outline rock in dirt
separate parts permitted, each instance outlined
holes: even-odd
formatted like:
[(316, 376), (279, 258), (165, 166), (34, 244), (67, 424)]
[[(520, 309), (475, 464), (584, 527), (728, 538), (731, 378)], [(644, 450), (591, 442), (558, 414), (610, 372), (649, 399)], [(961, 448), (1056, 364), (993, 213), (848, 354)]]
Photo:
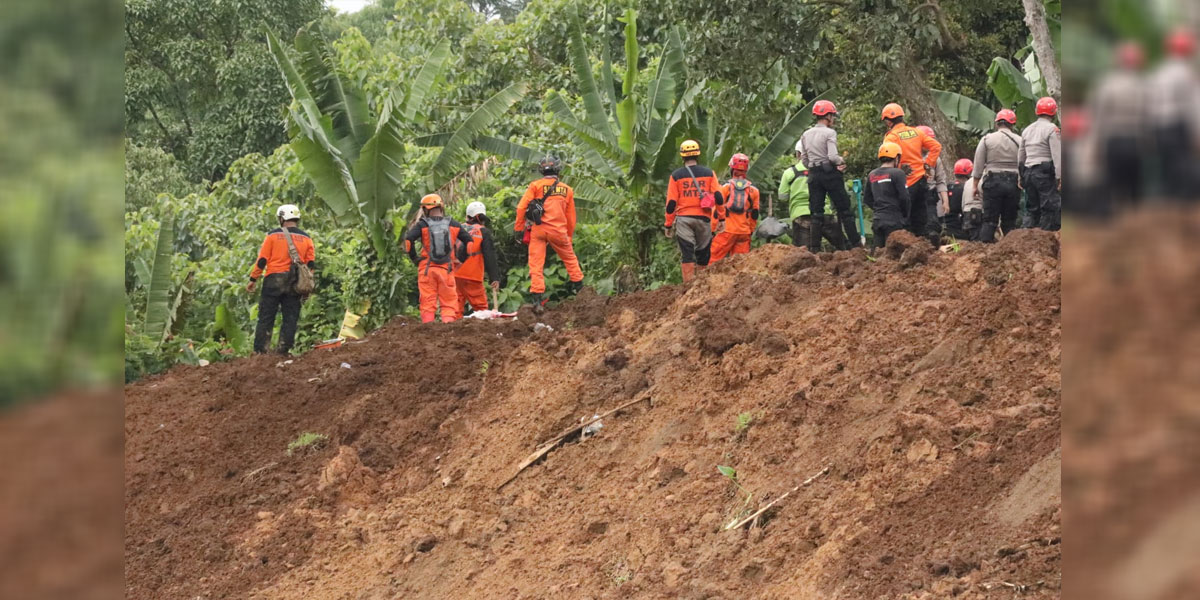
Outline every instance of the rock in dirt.
[(378, 483), (374, 471), (363, 465), (357, 451), (351, 446), (340, 446), (337, 454), (322, 470), (320, 474), (317, 487), (317, 491), (333, 490), (345, 499), (359, 499), (364, 496), (368, 496), (378, 489)]
[(887, 258), (894, 260), (899, 260), (905, 252), (911, 248), (923, 246), (924, 244), (926, 257), (934, 250), (927, 240), (915, 236), (907, 230), (899, 230), (891, 234), (888, 238), (886, 242), (884, 253)]

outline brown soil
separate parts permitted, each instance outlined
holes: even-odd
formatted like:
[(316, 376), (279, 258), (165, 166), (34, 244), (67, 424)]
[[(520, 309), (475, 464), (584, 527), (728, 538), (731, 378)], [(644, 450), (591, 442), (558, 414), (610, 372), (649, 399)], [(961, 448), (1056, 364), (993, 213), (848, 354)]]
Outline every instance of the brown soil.
[[(537, 318), (525, 311), (516, 322), (421, 326), (400, 318), (358, 345), (309, 353), (282, 367), (273, 356), (176, 371), (126, 387), (126, 569), (128, 598), (384, 599), (391, 598), (996, 598), (1025, 585), (1024, 598), (1058, 598), (1060, 583), (1060, 341), (1058, 240), (1053, 233), (1022, 231), (991, 247), (969, 244), (953, 256), (919, 248), (921, 259), (869, 258), (861, 251), (817, 255), (775, 244), (706, 269), (693, 284), (610, 298), (585, 294)], [(538, 444), (585, 418), (641, 396), (649, 399), (608, 417), (595, 437), (571, 439), (497, 491)], [(751, 530), (721, 531), (727, 521), (784, 493), (828, 465), (831, 471), (777, 504)], [(287, 445), (304, 431), (328, 434), (328, 444), (287, 455)], [(751, 501), (716, 469), (732, 466)], [(742, 412), (753, 418), (746, 428), (735, 427)], [(532, 331), (539, 319), (554, 331)]]

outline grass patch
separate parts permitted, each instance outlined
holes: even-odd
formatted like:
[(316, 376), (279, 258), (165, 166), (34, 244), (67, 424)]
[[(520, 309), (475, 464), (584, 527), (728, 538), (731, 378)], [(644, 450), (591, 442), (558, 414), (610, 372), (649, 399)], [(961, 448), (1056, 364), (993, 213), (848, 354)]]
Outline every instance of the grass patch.
[(306, 432), (301, 434), (287, 446), (287, 455), (292, 456), (296, 451), (313, 450), (323, 447), (328, 438), (325, 434)]
[(490, 361), (484, 360), (481, 365), (479, 371), (479, 375), (486, 375), (490, 367)]
[(743, 438), (748, 430), (755, 421), (757, 417), (751, 412), (743, 412), (738, 415), (735, 422), (734, 431), (735, 437), (739, 440)]

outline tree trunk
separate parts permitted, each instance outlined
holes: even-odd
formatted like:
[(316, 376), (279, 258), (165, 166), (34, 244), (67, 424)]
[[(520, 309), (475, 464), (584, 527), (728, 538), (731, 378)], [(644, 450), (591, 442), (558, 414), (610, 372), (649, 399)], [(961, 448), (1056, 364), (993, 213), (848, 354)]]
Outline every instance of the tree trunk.
[(1046, 82), (1048, 94), (1056, 99), (1061, 101), (1061, 77), (1042, 0), (1022, 0), (1025, 12), (1025, 21), (1030, 30), (1033, 40), (1033, 47), (1041, 73)]
[(922, 124), (930, 126), (936, 132), (938, 141), (943, 145), (943, 155), (955, 158), (973, 156), (973, 148), (969, 151), (962, 145), (960, 133), (954, 123), (942, 112), (931, 92), (924, 71), (911, 56), (902, 62), (902, 67), (893, 71), (894, 75), (891, 85), (900, 103), (906, 111), (906, 123), (913, 126)]

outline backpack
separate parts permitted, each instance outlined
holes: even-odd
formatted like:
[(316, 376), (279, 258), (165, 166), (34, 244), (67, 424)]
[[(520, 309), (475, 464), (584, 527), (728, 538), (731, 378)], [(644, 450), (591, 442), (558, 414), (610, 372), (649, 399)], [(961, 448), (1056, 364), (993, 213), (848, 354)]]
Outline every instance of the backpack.
[(303, 263), (293, 240), (291, 232), (285, 227), (281, 227), (285, 237), (288, 247), (289, 256), (291, 260), (288, 277), (288, 285), (295, 294), (305, 296), (312, 294), (315, 289), (315, 278), (307, 264)]
[(745, 214), (749, 212), (751, 208), (749, 198), (748, 190), (751, 186), (750, 181), (743, 179), (739, 179), (730, 181), (731, 187), (731, 198), (727, 200), (727, 208), (730, 213), (737, 214)]
[(426, 249), (430, 262), (436, 264), (450, 264), (452, 255), (452, 249), (450, 231), (450, 220), (444, 217), (439, 219), (425, 219), (429, 241), (429, 245)]
[[(545, 202), (551, 191), (555, 189), (556, 185), (551, 185), (544, 188), (542, 196), (531, 200), (525, 211), (526, 219), (533, 223), (538, 225), (542, 224), (542, 220), (545, 210)], [(557, 183), (557, 178), (554, 183)]]

